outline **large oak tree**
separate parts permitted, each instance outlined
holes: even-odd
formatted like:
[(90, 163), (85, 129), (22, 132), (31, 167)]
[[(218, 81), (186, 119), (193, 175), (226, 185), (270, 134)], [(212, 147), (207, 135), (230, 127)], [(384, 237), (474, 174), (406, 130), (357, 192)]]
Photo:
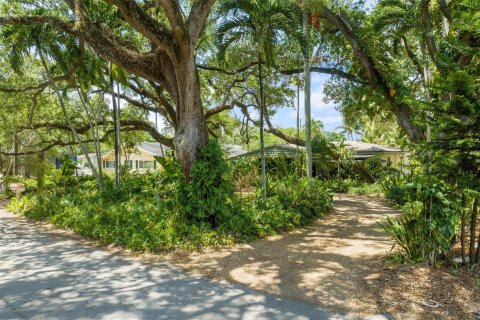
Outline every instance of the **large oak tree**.
[[(60, 33), (74, 37), (81, 43), (86, 43), (88, 47), (104, 59), (113, 63), (130, 73), (152, 82), (159, 87), (159, 92), (173, 102), (175, 110), (168, 110), (175, 114), (174, 124), (175, 130), (174, 144), (176, 157), (180, 162), (185, 174), (188, 175), (192, 165), (197, 157), (199, 150), (207, 141), (207, 132), (204, 113), (200, 96), (200, 86), (195, 61), (197, 44), (215, 0), (197, 0), (188, 6), (186, 2), (171, 0), (145, 1), (123, 0), (105, 0), (110, 9), (115, 7), (116, 24), (106, 22), (99, 18), (100, 1), (65, 0), (65, 6), (55, 4), (50, 6), (40, 1), (33, 6), (26, 4), (21, 16), (8, 16), (0, 18), (0, 25), (21, 25), (25, 26), (48, 25)], [(126, 25), (141, 38), (141, 41), (134, 41), (113, 28), (119, 24)], [(165, 108), (172, 108), (169, 104)]]

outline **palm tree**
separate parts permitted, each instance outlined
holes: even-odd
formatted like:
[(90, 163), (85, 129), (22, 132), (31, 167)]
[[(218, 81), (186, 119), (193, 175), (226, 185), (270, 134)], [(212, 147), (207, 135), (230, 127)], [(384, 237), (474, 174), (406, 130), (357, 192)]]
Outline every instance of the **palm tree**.
[(319, 119), (312, 119), (311, 122), (311, 131), (315, 136), (319, 136), (323, 135), (325, 127), (324, 128), (324, 123)]
[(354, 125), (346, 123), (345, 123), (341, 126), (339, 126), (335, 129), (341, 129), (340, 133), (344, 134), (347, 140), (354, 140), (353, 137), (353, 133), (358, 134), (362, 133), (359, 130), (358, 125)]
[(260, 112), (260, 133), (261, 155), (262, 188), (264, 202), (266, 199), (266, 178), (264, 146), (264, 112), (266, 111), (264, 89), (264, 65), (268, 68), (274, 66), (274, 49), (275, 45), (284, 40), (298, 40), (303, 47), (304, 41), (304, 37), (297, 23), (301, 18), (301, 11), (299, 7), (289, 0), (227, 0), (220, 3), (219, 9), (220, 15), (219, 23), (216, 33), (216, 40), (219, 50), (219, 54), (221, 58), (225, 55), (226, 50), (235, 42), (250, 42), (256, 45), (258, 64), (259, 95), (257, 101)]
[[(114, 143), (115, 165), (115, 186), (117, 189), (120, 185), (120, 170), (121, 162), (120, 149), (121, 145), (120, 134), (120, 105), (119, 100), (117, 101), (115, 97), (115, 91), (113, 73), (113, 66), (110, 62), (110, 87), (112, 94), (113, 121), (114, 123)], [(118, 89), (118, 96), (120, 93)]]
[[(311, 64), (310, 47), (307, 45), (303, 53), (304, 59), (304, 77), (305, 81), (304, 94), (305, 118), (306, 138), (305, 142), (306, 152), (306, 170), (308, 178), (312, 178), (313, 159), (312, 152), (312, 142), (311, 137), (312, 133), (311, 112)], [(303, 0), (303, 33), (305, 38), (308, 39), (309, 31), (309, 13), (306, 7), (306, 0)]]

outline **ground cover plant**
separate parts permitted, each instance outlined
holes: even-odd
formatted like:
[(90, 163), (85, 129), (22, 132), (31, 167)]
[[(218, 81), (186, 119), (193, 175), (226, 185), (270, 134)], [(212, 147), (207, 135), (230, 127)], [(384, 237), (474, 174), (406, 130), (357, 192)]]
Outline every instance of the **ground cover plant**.
[[(43, 187), (39, 190), (34, 181), (30, 181), (31, 188), (20, 201), (12, 200), (8, 208), (30, 218), (48, 222), (59, 228), (67, 228), (87, 238), (98, 240), (103, 243), (124, 246), (132, 250), (156, 252), (178, 249), (194, 249), (243, 241), (287, 231), (306, 224), (326, 214), (332, 207), (332, 193), (322, 183), (292, 176), (271, 181), (267, 201), (262, 200), (260, 188), (255, 192), (244, 196), (234, 194), (229, 163), (224, 160), (221, 149), (215, 141), (210, 141), (201, 153), (200, 160), (192, 167), (192, 180), (185, 179), (176, 160), (163, 160), (164, 170), (141, 175), (135, 174), (124, 176), (120, 189), (115, 188), (112, 177), (104, 176), (104, 189), (101, 193), (96, 186), (96, 180), (91, 177), (75, 177), (65, 164), (63, 170), (55, 171), (53, 176), (48, 177)], [(214, 163), (216, 170), (211, 170)]]

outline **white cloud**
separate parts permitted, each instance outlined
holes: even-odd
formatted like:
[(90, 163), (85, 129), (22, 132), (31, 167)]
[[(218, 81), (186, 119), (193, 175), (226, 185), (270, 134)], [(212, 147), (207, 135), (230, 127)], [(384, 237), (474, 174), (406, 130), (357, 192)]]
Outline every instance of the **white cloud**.
[(311, 101), (312, 111), (329, 110), (334, 110), (335, 106), (335, 104), (331, 102), (327, 103), (323, 101), (325, 96), (322, 91), (317, 91), (311, 94)]
[(315, 119), (320, 120), (326, 125), (334, 125), (338, 126), (342, 124), (342, 117), (339, 115), (335, 115), (337, 116), (327, 116), (321, 117), (323, 116), (317, 117), (315, 117)]

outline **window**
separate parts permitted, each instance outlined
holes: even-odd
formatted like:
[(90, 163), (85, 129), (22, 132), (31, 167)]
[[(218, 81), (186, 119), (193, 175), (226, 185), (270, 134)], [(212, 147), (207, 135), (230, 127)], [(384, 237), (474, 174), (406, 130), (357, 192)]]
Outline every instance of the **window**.
[(133, 167), (133, 162), (132, 160), (129, 160), (125, 161), (125, 167), (129, 169), (132, 169)]
[(138, 168), (141, 169), (154, 169), (155, 167), (155, 162), (153, 161), (138, 161)]
[(104, 161), (104, 167), (107, 169), (114, 169), (115, 167), (115, 161)]

